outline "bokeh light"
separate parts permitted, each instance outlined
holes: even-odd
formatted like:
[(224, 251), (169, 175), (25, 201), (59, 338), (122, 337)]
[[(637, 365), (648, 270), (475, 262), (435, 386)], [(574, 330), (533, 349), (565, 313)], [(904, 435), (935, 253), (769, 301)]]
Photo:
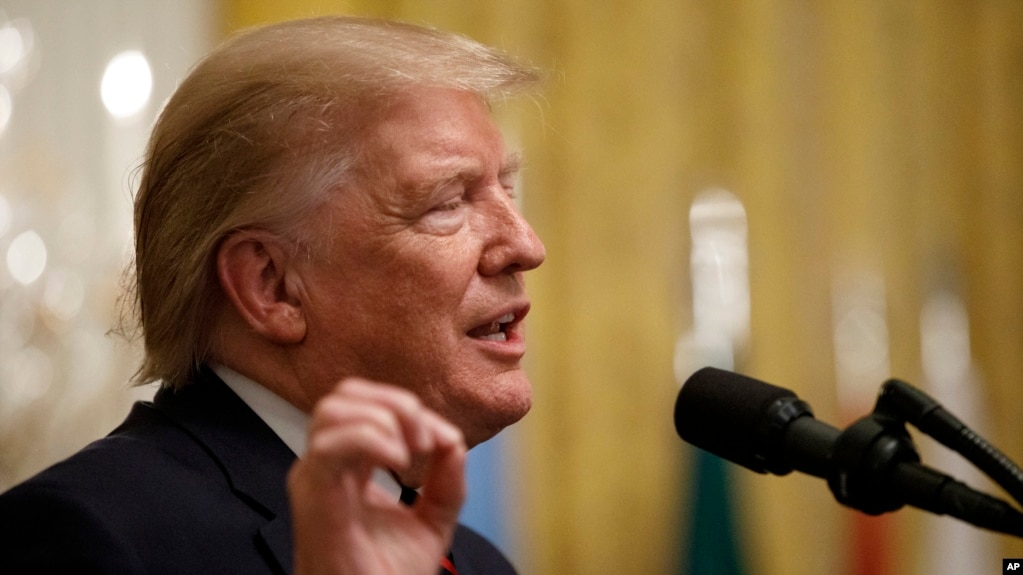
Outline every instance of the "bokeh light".
[(46, 309), (56, 318), (62, 321), (70, 321), (77, 316), (85, 301), (86, 292), (84, 283), (79, 275), (65, 270), (55, 270), (48, 275), (46, 286), (43, 295), (43, 302)]
[(11, 221), (13, 216), (11, 206), (9, 202), (3, 194), (0, 194), (0, 238), (6, 235), (10, 228)]
[(32, 30), (25, 19), (18, 19), (4, 23), (0, 28), (0, 76), (10, 73), (19, 65), (24, 62), (32, 47)]
[(24, 285), (31, 284), (39, 278), (45, 270), (47, 257), (47, 250), (45, 244), (39, 234), (33, 230), (27, 230), (14, 238), (9, 245), (7, 253), (7, 261), (8, 271), (15, 280)]
[(149, 101), (152, 88), (152, 76), (149, 62), (139, 50), (129, 50), (120, 53), (110, 60), (103, 75), (101, 86), (101, 95), (103, 103), (110, 114), (116, 118), (127, 118), (141, 111)]
[(13, 110), (13, 102), (9, 91), (4, 85), (0, 85), (0, 136), (3, 135), (10, 121)]
[(21, 349), (11, 355), (4, 369), (0, 371), (6, 383), (4, 390), (6, 398), (14, 405), (29, 403), (43, 396), (51, 387), (55, 375), (53, 362), (47, 354), (37, 347), (30, 346)]

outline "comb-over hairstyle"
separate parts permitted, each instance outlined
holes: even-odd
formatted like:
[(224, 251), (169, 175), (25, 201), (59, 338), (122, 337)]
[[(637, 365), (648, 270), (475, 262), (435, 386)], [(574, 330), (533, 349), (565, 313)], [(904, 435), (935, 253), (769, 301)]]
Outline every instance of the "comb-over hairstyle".
[(302, 236), (304, 219), (347, 180), (359, 159), (359, 129), (389, 98), (420, 87), (452, 88), (473, 92), (489, 103), (536, 89), (541, 77), (536, 69), (523, 65), (501, 52), (461, 36), (403, 23), (348, 17), (326, 17), (286, 22), (246, 31), (222, 44), (197, 64), (164, 107), (149, 140), (135, 202), (135, 253), (122, 312), (122, 330), (142, 335), (145, 354), (134, 382), (140, 385), (157, 381), (172, 389), (186, 384), (216, 349), (216, 321), (225, 302), (216, 275), (216, 251), (223, 238), (238, 229), (257, 228), (276, 233), (300, 246), (311, 240)]

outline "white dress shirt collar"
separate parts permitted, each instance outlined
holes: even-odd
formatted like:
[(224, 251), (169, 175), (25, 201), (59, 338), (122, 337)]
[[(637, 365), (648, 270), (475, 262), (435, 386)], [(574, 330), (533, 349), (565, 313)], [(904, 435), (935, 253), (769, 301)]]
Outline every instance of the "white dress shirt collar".
[[(216, 374), (245, 404), (249, 406), (286, 445), (299, 457), (304, 456), (306, 450), (307, 430), (309, 419), (308, 415), (264, 386), (221, 364), (214, 363), (211, 367)], [(393, 495), (396, 499), (400, 496), (401, 487), (388, 471), (379, 468), (374, 471), (374, 482), (388, 493)]]

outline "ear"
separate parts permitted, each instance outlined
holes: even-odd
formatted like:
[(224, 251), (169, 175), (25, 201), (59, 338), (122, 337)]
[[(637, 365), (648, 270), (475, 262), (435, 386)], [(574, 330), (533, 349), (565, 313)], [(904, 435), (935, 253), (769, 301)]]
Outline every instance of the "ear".
[(292, 248), (276, 235), (263, 230), (242, 230), (232, 234), (222, 242), (217, 252), (217, 273), (222, 288), (227, 298), (237, 312), (253, 331), (279, 345), (299, 343), (305, 337), (306, 327), (296, 274), (292, 268)]

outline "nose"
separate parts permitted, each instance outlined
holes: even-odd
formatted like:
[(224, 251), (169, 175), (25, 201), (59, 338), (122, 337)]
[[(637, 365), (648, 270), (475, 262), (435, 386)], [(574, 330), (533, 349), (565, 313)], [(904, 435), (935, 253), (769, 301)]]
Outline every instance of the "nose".
[(545, 247), (533, 229), (519, 210), (513, 199), (502, 193), (501, 198), (495, 201), (494, 209), (483, 224), (487, 236), (485, 242), (479, 265), (480, 275), (487, 276), (528, 271), (536, 268), (542, 264), (546, 256)]

